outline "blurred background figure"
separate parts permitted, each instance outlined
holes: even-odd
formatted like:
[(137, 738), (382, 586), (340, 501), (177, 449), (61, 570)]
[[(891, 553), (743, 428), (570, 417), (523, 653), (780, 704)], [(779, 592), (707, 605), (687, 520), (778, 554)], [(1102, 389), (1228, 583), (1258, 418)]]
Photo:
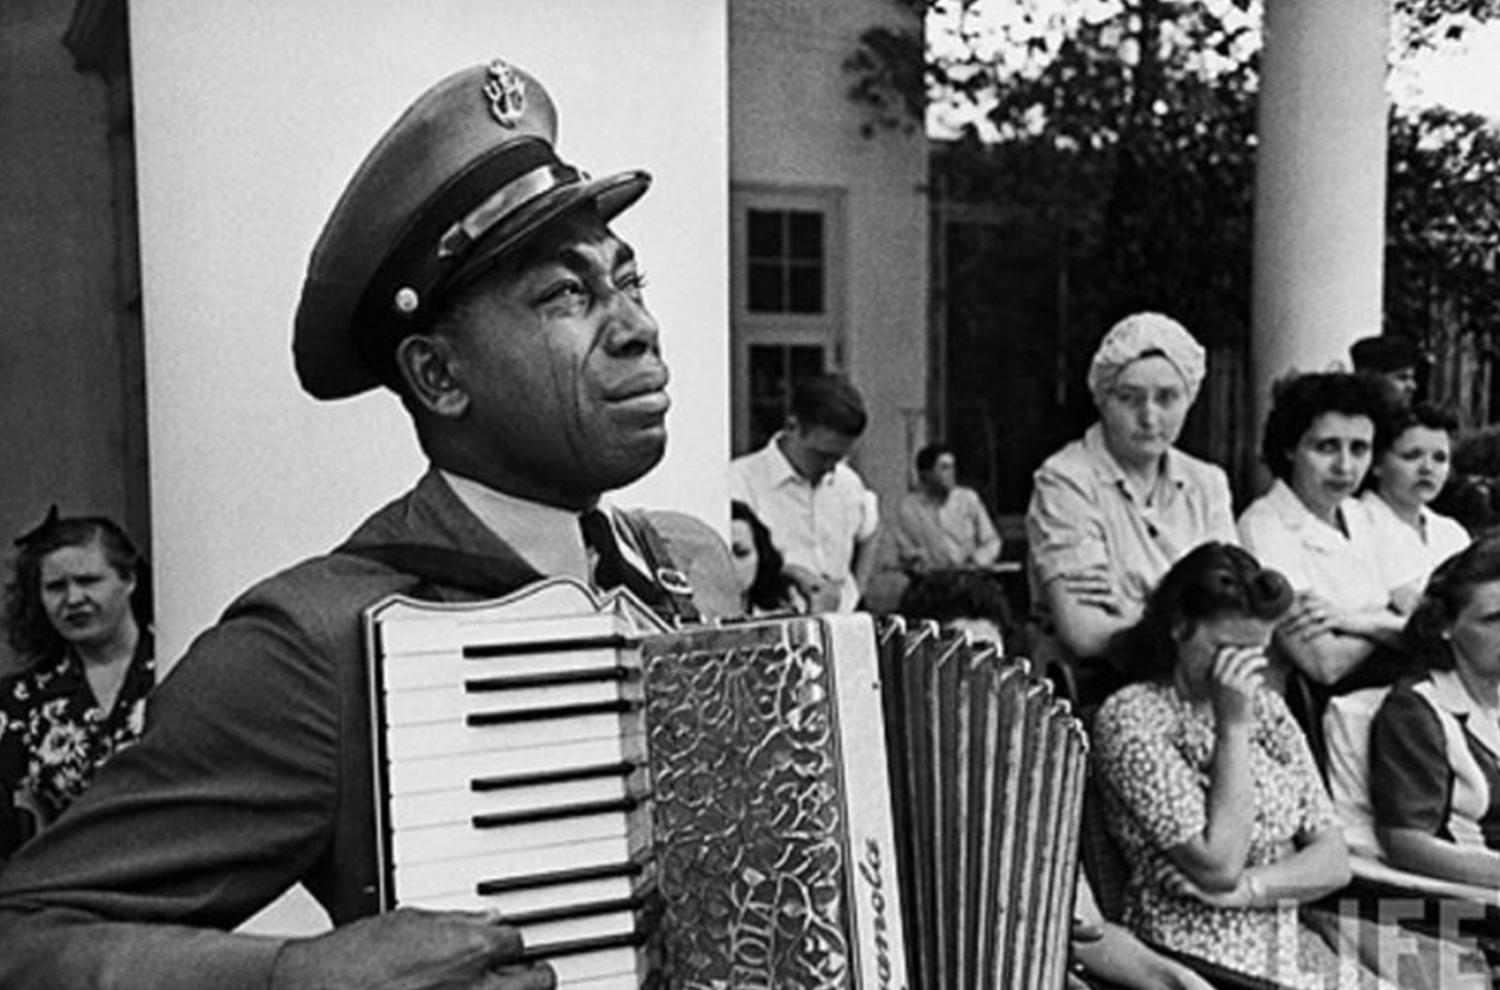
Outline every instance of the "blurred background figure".
[(782, 556), (772, 542), (769, 531), (746, 503), (734, 499), (731, 503), (731, 530), (730, 549), (735, 578), (741, 593), (742, 613), (747, 616), (807, 611), (807, 603), (794, 584), (785, 574)]
[(931, 571), (915, 579), (904, 591), (899, 606), (900, 614), (909, 619), (935, 621), (946, 631), (968, 632), (973, 639), (995, 643), (1004, 648), (1013, 628), (1009, 608), (1001, 586), (991, 575), (969, 569)]
[(763, 448), (733, 460), (730, 467), (730, 498), (746, 503), (763, 522), (784, 559), (784, 569), (814, 612), (852, 611), (860, 601), (875, 566), (879, 511), (876, 497), (845, 459), (869, 422), (862, 395), (846, 377), (826, 373), (802, 380), (794, 387), (787, 424)]
[[(145, 701), (155, 683), (145, 562), (121, 527), (104, 517), (60, 517), (54, 506), (42, 524), (17, 539), (13, 579), (6, 589), (4, 618), (8, 640), (23, 669), (0, 683), (0, 853), (8, 857), (34, 827), (50, 822), (87, 789), (96, 771), (120, 749), (137, 741), (143, 729)], [(12, 796), (18, 796), (24, 812), (12, 806)], [(27, 822), (28, 811), (40, 820)]]
[(917, 575), (933, 570), (967, 567), (991, 567), (999, 560), (1002, 547), (1001, 539), (983, 502), (973, 489), (958, 485), (956, 456), (951, 448), (942, 443), (930, 443), (917, 452), (915, 460), (918, 482), (917, 490), (907, 494), (900, 504), (895, 535), (900, 565), (908, 574)]
[(1385, 400), (1394, 407), (1409, 407), (1416, 401), (1427, 360), (1419, 346), (1407, 337), (1396, 335), (1380, 335), (1360, 339), (1350, 346), (1350, 355), (1355, 373), (1367, 376), (1377, 383)]
[(1449, 478), (1457, 421), (1450, 413), (1420, 402), (1411, 406), (1392, 410), (1377, 424), (1373, 462), (1369, 473), (1374, 484), (1360, 496), (1374, 529), (1385, 586), (1391, 589), (1391, 606), (1404, 615), (1412, 612), (1431, 574), (1437, 565), (1470, 544), (1470, 533), (1457, 520), (1432, 510), (1429, 505), (1443, 492)]

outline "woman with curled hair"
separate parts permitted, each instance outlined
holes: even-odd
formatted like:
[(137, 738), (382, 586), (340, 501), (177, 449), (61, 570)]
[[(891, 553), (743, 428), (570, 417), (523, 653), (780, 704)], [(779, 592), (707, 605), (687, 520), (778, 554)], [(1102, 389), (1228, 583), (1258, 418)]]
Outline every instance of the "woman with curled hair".
[(55, 506), (41, 525), (17, 539), (13, 581), (6, 587), (4, 616), (9, 643), (22, 661), (23, 669), (0, 684), (0, 857), (6, 857), (23, 841), (25, 828), (9, 803), (12, 795), (22, 791), (45, 825), (85, 791), (95, 773), (114, 753), (138, 739), (144, 727), (144, 703), (155, 682), (144, 560), (119, 525), (104, 517), (58, 517)]
[(1386, 859), (1394, 866), (1416, 873), (1500, 889), (1500, 538), (1491, 534), (1439, 565), (1405, 630), (1404, 643), (1417, 673), (1401, 679), (1387, 694), (1372, 723), (1369, 745), (1370, 779), (1381, 783), (1370, 791), (1376, 835)]
[[(1268, 491), (1245, 509), (1238, 522), (1241, 543), (1266, 565), (1282, 572), (1298, 596), (1277, 631), (1277, 652), (1318, 685), (1331, 685), (1343, 680), (1367, 662), (1379, 646), (1394, 645), (1403, 623), (1381, 574), (1379, 544), (1366, 511), (1355, 498), (1371, 464), (1377, 424), (1385, 413), (1381, 395), (1371, 380), (1345, 372), (1296, 375), (1277, 384), (1262, 439), (1262, 458), (1276, 480)], [(1273, 682), (1284, 684), (1287, 669), (1279, 664), (1272, 671)]]
[(1238, 546), (1209, 542), (1192, 551), (1171, 568), (1149, 599), (1140, 622), (1117, 640), (1130, 668), (1145, 678), (1113, 694), (1098, 713), (1093, 731), (1095, 761), (1109, 827), (1131, 868), (1125, 892), (1125, 920), (1144, 940), (1292, 987), (1337, 987), (1340, 957), (1298, 917), (1300, 907), (1346, 885), (1349, 879), (1347, 851), (1305, 738), (1280, 697), (1262, 681), (1271, 633), (1294, 599), (1289, 583)]
[(1369, 516), (1379, 548), (1384, 583), (1391, 591), (1391, 603), (1398, 612), (1411, 614), (1431, 573), (1443, 561), (1469, 545), (1470, 534), (1457, 520), (1428, 508), (1443, 491), (1450, 474), (1453, 440), (1459, 425), (1452, 413), (1428, 404), (1393, 409), (1377, 424), (1370, 487), (1359, 497)]

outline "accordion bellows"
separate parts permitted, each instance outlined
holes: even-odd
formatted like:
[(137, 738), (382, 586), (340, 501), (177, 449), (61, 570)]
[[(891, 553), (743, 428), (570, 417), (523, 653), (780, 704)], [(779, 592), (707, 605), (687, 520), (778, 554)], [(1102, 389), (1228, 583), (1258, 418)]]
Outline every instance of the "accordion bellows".
[(392, 598), (368, 611), (383, 907), (493, 908), (522, 930), (529, 954), (550, 961), (563, 988), (667, 987), (676, 990), (1047, 988), (1063, 986), (1082, 788), (1083, 735), (1076, 721), (1020, 663), (1002, 660), (988, 647), (863, 615), (795, 617), (668, 632), (626, 592), (600, 596), (570, 579), (552, 579), (495, 602), (459, 606)]

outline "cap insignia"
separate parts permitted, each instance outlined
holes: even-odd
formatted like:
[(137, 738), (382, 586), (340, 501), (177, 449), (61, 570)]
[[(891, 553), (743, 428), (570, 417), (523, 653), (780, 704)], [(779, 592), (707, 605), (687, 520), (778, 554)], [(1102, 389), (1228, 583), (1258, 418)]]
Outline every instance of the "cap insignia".
[(526, 107), (525, 82), (510, 65), (500, 59), (495, 59), (488, 65), (487, 80), (483, 92), (489, 103), (490, 113), (501, 126), (513, 129), (520, 122)]

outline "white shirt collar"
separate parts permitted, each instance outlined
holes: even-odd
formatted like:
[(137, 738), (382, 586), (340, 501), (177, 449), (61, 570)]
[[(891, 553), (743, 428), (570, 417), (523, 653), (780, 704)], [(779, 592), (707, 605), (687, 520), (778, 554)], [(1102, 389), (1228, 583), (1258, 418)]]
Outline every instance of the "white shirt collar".
[(1439, 705), (1456, 716), (1464, 716), (1467, 729), (1496, 755), (1500, 757), (1500, 722), (1487, 715), (1469, 693), (1457, 671), (1451, 670), (1432, 670), (1429, 675), (1432, 685), (1430, 697)]
[[(439, 469), (439, 473), (462, 503), (492, 532), (542, 575), (573, 577), (591, 584), (592, 561), (590, 552), (584, 544), (579, 519), (579, 513), (508, 495), (469, 478)], [(618, 510), (603, 498), (598, 506), (608, 517), (625, 560), (649, 579), (651, 572), (632, 532), (621, 523)]]
[(590, 578), (589, 558), (583, 541), (577, 513), (505, 494), (466, 477), (440, 469), (440, 475), (463, 504), (490, 530), (540, 573), (549, 576), (572, 576), (588, 584)]

